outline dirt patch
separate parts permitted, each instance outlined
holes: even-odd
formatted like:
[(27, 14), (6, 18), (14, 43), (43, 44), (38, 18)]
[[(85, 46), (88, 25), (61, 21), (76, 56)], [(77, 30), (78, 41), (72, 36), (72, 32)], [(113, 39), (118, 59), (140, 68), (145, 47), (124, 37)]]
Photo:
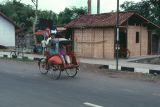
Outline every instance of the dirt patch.
[(121, 71), (111, 70), (107, 69), (107, 66), (98, 65), (94, 64), (87, 64), (81, 63), (80, 67), (81, 71), (88, 72), (98, 73), (98, 74), (102, 75), (106, 75), (107, 77), (114, 78), (120, 78), (129, 79), (136, 80), (145, 81), (149, 82), (158, 83), (160, 84), (160, 75), (147, 74), (141, 73), (130, 72), (128, 71), (129, 72), (125, 71)]
[(147, 58), (134, 61), (131, 62), (134, 62), (139, 63), (152, 64), (160, 65), (160, 57), (156, 57), (154, 58)]

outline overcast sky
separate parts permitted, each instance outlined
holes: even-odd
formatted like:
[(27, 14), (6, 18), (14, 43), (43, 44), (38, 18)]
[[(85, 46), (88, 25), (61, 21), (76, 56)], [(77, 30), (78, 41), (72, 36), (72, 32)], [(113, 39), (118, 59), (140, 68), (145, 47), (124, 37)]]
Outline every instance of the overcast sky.
[[(64, 10), (65, 7), (74, 7), (72, 6), (81, 7), (87, 7), (87, 1), (89, 0), (38, 0), (39, 2), (39, 9), (44, 10), (51, 10), (55, 12), (55, 13), (59, 13), (59, 12)], [(112, 10), (116, 10), (116, 6), (117, 0), (100, 0), (101, 3), (99, 4), (101, 5), (100, 12), (102, 13), (107, 12), (111, 12)], [(96, 13), (96, 1), (98, 0), (92, 0), (92, 13)], [(31, 0), (22, 0), (20, 1), (26, 4), (31, 4), (32, 6), (33, 2), (32, 4)], [(121, 4), (125, 1), (131, 1), (138, 2), (142, 0), (118, 0), (120, 1), (120, 5)], [(4, 1), (6, 0), (2, 0)]]

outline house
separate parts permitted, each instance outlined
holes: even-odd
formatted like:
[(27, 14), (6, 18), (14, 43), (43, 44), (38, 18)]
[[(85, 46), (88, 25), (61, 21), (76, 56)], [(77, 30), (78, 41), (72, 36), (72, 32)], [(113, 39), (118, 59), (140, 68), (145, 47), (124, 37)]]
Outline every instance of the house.
[[(115, 52), (116, 34), (116, 21), (117, 13), (102, 13), (104, 14), (87, 15), (83, 15), (67, 24), (65, 27), (69, 30), (72, 30), (73, 37), (72, 37), (76, 42), (77, 43), (78, 55), (82, 57), (99, 58), (114, 59), (116, 51)], [(142, 16), (134, 12), (120, 12), (119, 14), (120, 36), (119, 34), (120, 42), (120, 50), (126, 50), (128, 51), (124, 51), (126, 55), (129, 53), (131, 57), (136, 56), (148, 55), (153, 54), (157, 54), (158, 51), (154, 52), (153, 51), (160, 49), (160, 45), (154, 45), (160, 42), (160, 35), (154, 34), (154, 30), (156, 29), (160, 29), (160, 27), (154, 24)]]
[(15, 32), (16, 26), (13, 21), (12, 21), (6, 16), (2, 13), (0, 11), (0, 44), (1, 46), (10, 47), (15, 47)]

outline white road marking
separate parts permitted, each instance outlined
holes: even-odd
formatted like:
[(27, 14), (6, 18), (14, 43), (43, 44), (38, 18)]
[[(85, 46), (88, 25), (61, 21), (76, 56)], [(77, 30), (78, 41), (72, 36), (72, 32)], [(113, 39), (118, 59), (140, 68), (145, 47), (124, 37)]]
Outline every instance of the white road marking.
[(85, 102), (82, 104), (92, 107), (104, 107), (102, 106), (101, 106), (87, 102)]

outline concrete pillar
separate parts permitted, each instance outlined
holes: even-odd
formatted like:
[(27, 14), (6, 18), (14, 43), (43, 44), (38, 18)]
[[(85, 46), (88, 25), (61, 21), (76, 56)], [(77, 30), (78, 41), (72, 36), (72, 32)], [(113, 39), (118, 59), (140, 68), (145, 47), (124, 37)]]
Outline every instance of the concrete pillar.
[(97, 14), (100, 14), (100, 0), (97, 0)]
[(91, 14), (91, 0), (88, 0), (88, 14)]

